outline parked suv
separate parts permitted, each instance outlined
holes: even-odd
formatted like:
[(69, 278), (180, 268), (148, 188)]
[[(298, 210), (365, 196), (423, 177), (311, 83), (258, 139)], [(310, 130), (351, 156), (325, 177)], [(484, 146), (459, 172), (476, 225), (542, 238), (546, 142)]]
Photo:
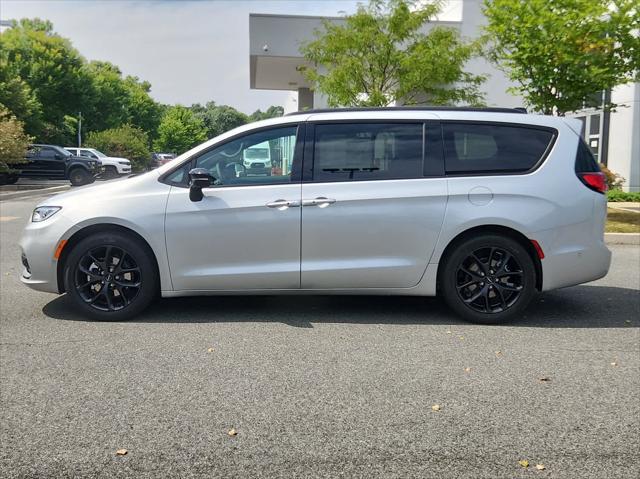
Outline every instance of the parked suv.
[(101, 172), (101, 167), (99, 161), (83, 157), (75, 156), (60, 146), (40, 144), (32, 144), (28, 148), (25, 158), (25, 162), (11, 166), (18, 172), (0, 178), (5, 183), (15, 183), (18, 178), (65, 179), (70, 181), (72, 185), (77, 186), (91, 183), (95, 180), (95, 176)]
[[(611, 256), (602, 239), (606, 213), (605, 178), (579, 134), (581, 123), (573, 119), (528, 114), (506, 109), (395, 109), (309, 111), (239, 127), (199, 146), (158, 169), (133, 178), (47, 198), (35, 209), (21, 241), (24, 268), (21, 281), (38, 290), (67, 294), (84, 316), (101, 320), (123, 320), (139, 314), (159, 293), (164, 297), (225, 294), (352, 294), (441, 296), (458, 315), (474, 322), (493, 323), (519, 318), (536, 293), (595, 280), (607, 274)], [(282, 162), (278, 176), (237, 175), (246, 150), (266, 142)]]
[(108, 156), (96, 149), (92, 148), (65, 147), (65, 149), (74, 155), (95, 159), (95, 160), (99, 161), (104, 168), (104, 176), (107, 178), (115, 178), (121, 175), (127, 175), (131, 173), (131, 163), (127, 158), (113, 157)]

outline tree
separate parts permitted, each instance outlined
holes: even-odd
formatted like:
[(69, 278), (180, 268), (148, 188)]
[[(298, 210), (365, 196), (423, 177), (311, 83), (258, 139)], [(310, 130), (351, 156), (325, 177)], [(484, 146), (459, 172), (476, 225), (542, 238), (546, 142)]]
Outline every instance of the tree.
[(24, 122), (25, 128), (29, 131), (39, 131), (42, 127), (42, 106), (34, 92), (24, 80), (10, 72), (6, 59), (2, 53), (0, 53), (0, 102), (19, 119)]
[(139, 127), (150, 135), (154, 135), (159, 124), (161, 113), (160, 106), (150, 97), (149, 93), (151, 86), (149, 82), (141, 82), (138, 78), (130, 76), (123, 78), (121, 71), (118, 67), (108, 62), (98, 61), (92, 61), (85, 66), (86, 71), (91, 80), (91, 87), (90, 98), (84, 108), (85, 126), (88, 130), (102, 130), (116, 127), (123, 124), (128, 124)]
[(0, 174), (10, 172), (12, 165), (22, 163), (28, 146), (31, 141), (31, 137), (24, 133), (23, 123), (17, 120), (16, 118), (4, 105), (0, 104)]
[(158, 128), (158, 136), (154, 143), (155, 150), (169, 152), (180, 154), (199, 144), (207, 139), (207, 130), (202, 120), (195, 115), (191, 110), (183, 106), (180, 105), (169, 108), (163, 117)]
[(123, 157), (131, 160), (132, 164), (132, 168), (136, 171), (144, 170), (149, 164), (150, 160), (149, 141), (147, 134), (142, 130), (130, 125), (124, 125), (122, 126), (97, 132), (90, 132), (85, 139), (86, 146), (95, 148), (110, 156)]
[(371, 0), (368, 6), (359, 6), (356, 13), (345, 18), (344, 25), (324, 21), (324, 31), (316, 33), (316, 39), (302, 46), (302, 51), (311, 66), (300, 68), (304, 76), (320, 91), (327, 95), (329, 106), (386, 106), (398, 103), (410, 105), (423, 103), (440, 105), (461, 103), (475, 105), (482, 104), (482, 95), (479, 88), (485, 77), (466, 72), (463, 68), (467, 61), (480, 52), (479, 42), (465, 43), (454, 28), (435, 27), (425, 34), (421, 29), (439, 12), (440, 2), (430, 4), (408, 0)]
[(249, 121), (257, 121), (271, 118), (280, 117), (284, 115), (284, 108), (281, 106), (271, 105), (264, 113), (259, 109), (253, 112), (249, 117)]
[[(555, 113), (559, 115), (585, 107), (600, 106), (602, 102), (599, 93), (638, 78), (640, 66), (640, 40), (634, 33), (640, 26), (640, 16), (637, 0), (526, 0), (485, 0), (484, 12), (488, 20), (487, 31), (492, 41), (491, 58), (507, 72), (509, 78), (518, 84), (511, 91), (524, 97), (526, 104), (545, 114)], [(609, 103), (604, 106), (608, 108), (615, 106)]]
[[(19, 117), (27, 122), (28, 133), (37, 136), (40, 141), (63, 143), (71, 141), (64, 126), (64, 117), (79, 111), (87, 98), (89, 80), (83, 68), (85, 61), (67, 40), (54, 33), (51, 22), (34, 19), (24, 19), (19, 22), (13, 22), (13, 26), (0, 34), (0, 64), (3, 71), (2, 76), (13, 86), (9, 90), (9, 99), (4, 100), (14, 108), (16, 104), (25, 105), (24, 98), (28, 99), (33, 108), (29, 110), (31, 115), (37, 113), (41, 120), (33, 122), (29, 115), (17, 108), (14, 112), (19, 115), (26, 114), (26, 117)], [(26, 84), (28, 88), (15, 87), (21, 83)], [(40, 107), (35, 103), (35, 97)]]
[(217, 105), (212, 100), (203, 106), (199, 104), (195, 104), (191, 106), (191, 110), (197, 118), (201, 119), (205, 126), (206, 130), (207, 138), (212, 138), (232, 129), (245, 124), (248, 122), (248, 118), (245, 114), (238, 111), (233, 107), (226, 105)]

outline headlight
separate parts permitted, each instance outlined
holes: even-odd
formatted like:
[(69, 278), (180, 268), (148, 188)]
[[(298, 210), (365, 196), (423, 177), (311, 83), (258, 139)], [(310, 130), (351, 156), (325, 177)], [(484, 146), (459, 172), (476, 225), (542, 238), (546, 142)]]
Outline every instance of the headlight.
[(43, 206), (35, 208), (33, 212), (31, 222), (40, 222), (45, 220), (52, 216), (59, 211), (62, 207), (54, 206)]

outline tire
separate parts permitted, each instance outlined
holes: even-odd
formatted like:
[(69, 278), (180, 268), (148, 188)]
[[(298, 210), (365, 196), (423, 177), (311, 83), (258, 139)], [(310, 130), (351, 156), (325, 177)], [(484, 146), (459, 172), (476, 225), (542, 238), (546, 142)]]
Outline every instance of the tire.
[(80, 167), (77, 167), (72, 169), (69, 173), (69, 180), (73, 186), (80, 186), (88, 184), (93, 182), (94, 180), (93, 176), (85, 169)]
[(463, 241), (444, 259), (440, 276), (440, 290), (449, 307), (458, 315), (470, 322), (485, 324), (495, 324), (505, 322), (520, 317), (536, 293), (536, 275), (534, 262), (529, 254), (521, 244), (508, 237), (488, 234)]
[(119, 175), (116, 167), (111, 165), (105, 167), (105, 171), (104, 178), (108, 180), (117, 178)]
[(19, 176), (6, 173), (1, 173), (0, 176), (0, 185), (10, 185), (14, 184), (18, 181), (18, 177)]
[(115, 231), (94, 234), (80, 241), (71, 251), (66, 262), (64, 272), (65, 289), (75, 308), (84, 316), (90, 319), (102, 321), (124, 321), (139, 315), (156, 297), (159, 290), (159, 284), (157, 268), (149, 247), (139, 239), (125, 233)]

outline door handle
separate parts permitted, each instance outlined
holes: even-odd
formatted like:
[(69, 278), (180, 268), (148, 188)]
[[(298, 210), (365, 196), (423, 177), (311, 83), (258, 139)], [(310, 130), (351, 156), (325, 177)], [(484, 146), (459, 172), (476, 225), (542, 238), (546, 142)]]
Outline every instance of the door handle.
[(327, 207), (328, 206), (336, 202), (336, 200), (331, 198), (321, 197), (316, 197), (318, 198), (307, 200), (302, 200), (302, 206), (317, 206), (321, 208)]
[(266, 207), (270, 208), (274, 208), (280, 210), (285, 210), (291, 207), (300, 207), (300, 201), (296, 201), (281, 199), (276, 200), (266, 204)]

